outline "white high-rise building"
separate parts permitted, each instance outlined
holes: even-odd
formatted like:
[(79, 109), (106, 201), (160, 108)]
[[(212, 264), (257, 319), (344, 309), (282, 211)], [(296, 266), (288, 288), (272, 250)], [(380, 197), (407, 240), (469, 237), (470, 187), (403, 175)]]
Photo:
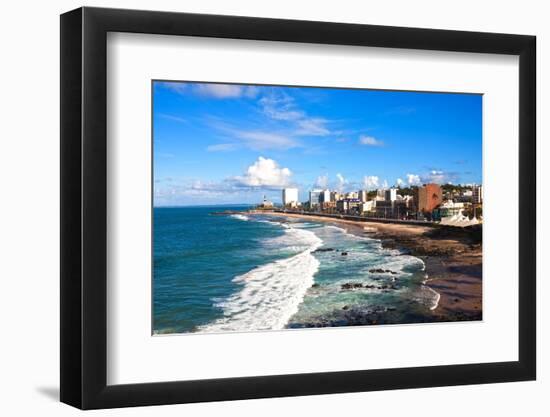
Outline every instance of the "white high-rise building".
[(331, 195), (330, 190), (326, 189), (322, 191), (321, 192), (319, 196), (319, 202), (322, 203), (327, 203), (331, 201)]
[(322, 190), (316, 189), (309, 191), (309, 201), (310, 207), (314, 207), (319, 205), (320, 195), (322, 192)]
[(363, 202), (367, 202), (368, 200), (368, 191), (366, 190), (360, 190), (358, 193), (358, 198)]
[(395, 188), (391, 188), (387, 190), (385, 190), (385, 200), (388, 201), (395, 201), (397, 198), (397, 189)]
[(482, 185), (474, 185), (472, 188), (472, 202), (476, 204), (481, 204), (483, 200), (483, 190)]
[(293, 206), (297, 205), (298, 201), (298, 189), (296, 188), (284, 188), (282, 191), (282, 201), (284, 206)]

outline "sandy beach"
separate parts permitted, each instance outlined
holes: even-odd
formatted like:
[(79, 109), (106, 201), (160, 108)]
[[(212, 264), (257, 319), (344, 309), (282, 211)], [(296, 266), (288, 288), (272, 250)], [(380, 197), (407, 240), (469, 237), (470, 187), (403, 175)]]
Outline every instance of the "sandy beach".
[(425, 262), (428, 279), (426, 285), (441, 295), (436, 308), (432, 310), (433, 321), (449, 321), (482, 320), (482, 248), (481, 227), (464, 229), (432, 227), (427, 226), (355, 221), (289, 213), (269, 213), (269, 215), (285, 217), (306, 219), (342, 225), (351, 233), (381, 240), (384, 247), (404, 250), (412, 255), (420, 258)]

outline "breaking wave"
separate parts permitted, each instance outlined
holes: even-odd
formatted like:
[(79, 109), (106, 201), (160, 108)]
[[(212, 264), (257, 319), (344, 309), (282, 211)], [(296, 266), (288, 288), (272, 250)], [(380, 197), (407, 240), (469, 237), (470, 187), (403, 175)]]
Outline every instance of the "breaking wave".
[(197, 330), (211, 332), (267, 330), (276, 330), (283, 329), (291, 318), (297, 311), (307, 291), (314, 283), (314, 276), (319, 268), (319, 262), (311, 253), (322, 245), (323, 241), (311, 231), (289, 227), (285, 227), (285, 235), (265, 243), (269, 245), (286, 245), (292, 241), (294, 248), (302, 249), (299, 253), (286, 259), (278, 260), (256, 268), (242, 275), (236, 277), (232, 280), (243, 285), (241, 290), (224, 300), (217, 302), (216, 306), (223, 310), (224, 317), (201, 327)]

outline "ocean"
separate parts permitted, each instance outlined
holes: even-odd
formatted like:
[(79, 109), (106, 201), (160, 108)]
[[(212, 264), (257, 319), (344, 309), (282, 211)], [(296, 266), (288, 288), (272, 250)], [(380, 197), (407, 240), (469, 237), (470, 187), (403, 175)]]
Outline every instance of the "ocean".
[(369, 237), (368, 229), (362, 234), (351, 233), (342, 225), (265, 215), (247, 215), (243, 206), (243, 213), (228, 215), (214, 215), (210, 213), (228, 210), (239, 211), (235, 206), (154, 208), (153, 334), (274, 330), (334, 326), (430, 322), (431, 310), (437, 306), (439, 295), (427, 286), (424, 261), (399, 250), (383, 248), (381, 241)]

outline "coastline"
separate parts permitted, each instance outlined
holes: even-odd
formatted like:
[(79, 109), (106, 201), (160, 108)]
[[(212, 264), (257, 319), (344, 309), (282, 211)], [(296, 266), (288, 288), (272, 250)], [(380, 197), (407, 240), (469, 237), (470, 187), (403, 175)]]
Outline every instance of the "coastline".
[(482, 319), (482, 258), (481, 227), (469, 230), (453, 228), (435, 228), (427, 226), (370, 222), (369, 223), (311, 215), (269, 212), (269, 216), (275, 216), (314, 220), (320, 222), (337, 224), (345, 227), (348, 232), (361, 236), (367, 236), (380, 240), (385, 248), (403, 250), (423, 260), (426, 266), (427, 281), (425, 285), (439, 294), (440, 298), (436, 307), (432, 311), (431, 321), (466, 321)]

